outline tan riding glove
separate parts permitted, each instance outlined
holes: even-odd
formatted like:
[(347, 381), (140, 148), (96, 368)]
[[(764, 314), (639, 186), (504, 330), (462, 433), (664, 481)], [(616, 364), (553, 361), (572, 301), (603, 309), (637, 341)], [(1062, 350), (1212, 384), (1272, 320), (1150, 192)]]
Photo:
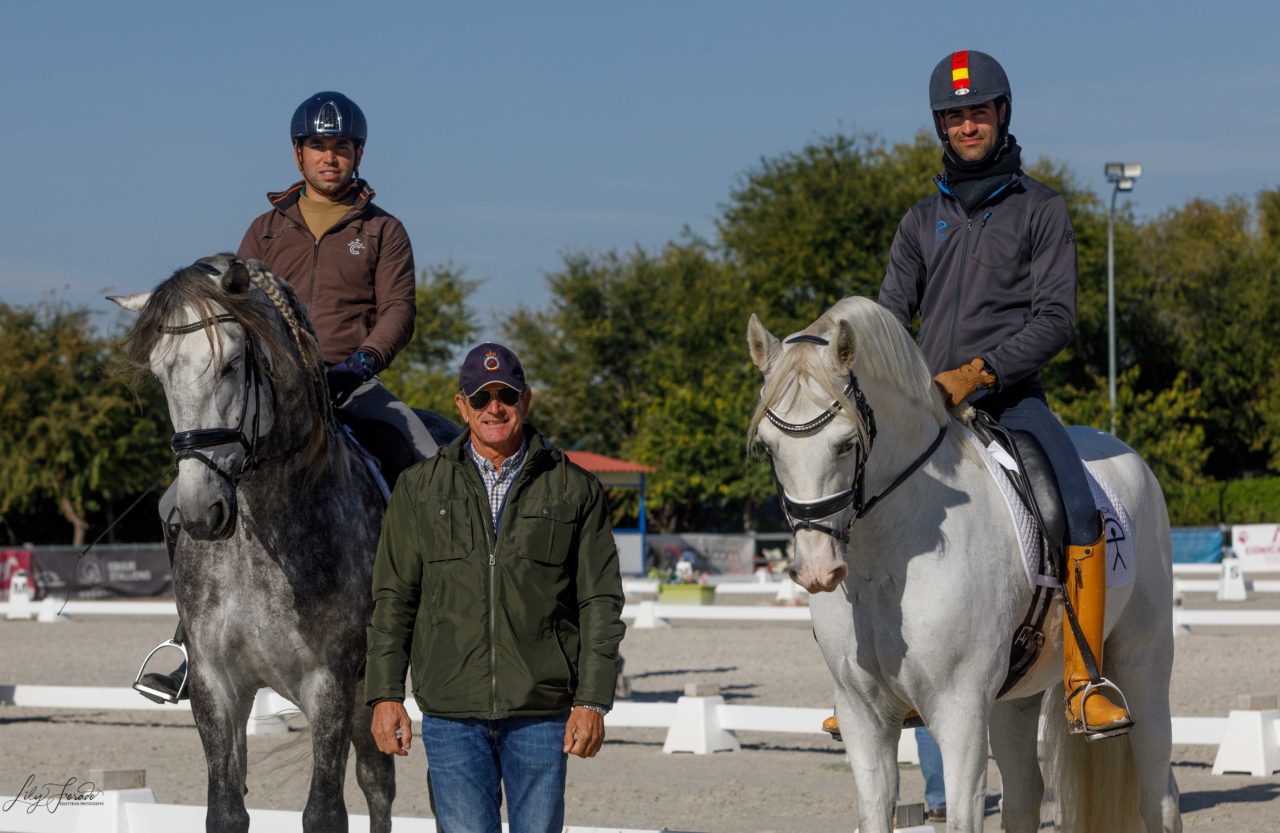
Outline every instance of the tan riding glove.
[(985, 369), (985, 362), (980, 358), (975, 358), (970, 362), (953, 370), (942, 372), (935, 376), (933, 380), (938, 387), (944, 399), (950, 407), (955, 407), (964, 401), (979, 388), (990, 388), (996, 383), (996, 376)]

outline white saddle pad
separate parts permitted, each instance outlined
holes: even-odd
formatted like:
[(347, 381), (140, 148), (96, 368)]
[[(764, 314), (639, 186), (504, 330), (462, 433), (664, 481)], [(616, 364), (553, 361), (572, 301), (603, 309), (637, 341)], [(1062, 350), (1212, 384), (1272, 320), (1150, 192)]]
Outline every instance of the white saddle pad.
[[(1018, 496), (1006, 472), (1016, 471), (1016, 466), (1012, 458), (999, 446), (985, 447), (973, 432), (967, 432), (967, 437), (980, 454), (1001, 491), (1018, 534), (1022, 562), (1030, 583), (1053, 586), (1057, 583), (1048, 577), (1038, 575), (1040, 541), (1031, 515)], [(1107, 587), (1123, 586), (1133, 579), (1134, 549), (1131, 536), (1131, 518), (1108, 484), (1101, 482), (1086, 464), (1085, 471), (1094, 500), (1103, 516), (1108, 568)]]

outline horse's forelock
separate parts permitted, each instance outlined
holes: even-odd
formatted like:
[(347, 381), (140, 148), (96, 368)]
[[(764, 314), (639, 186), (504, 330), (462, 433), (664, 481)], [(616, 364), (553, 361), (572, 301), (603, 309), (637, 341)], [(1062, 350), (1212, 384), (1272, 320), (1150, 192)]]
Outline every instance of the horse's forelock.
[[(934, 415), (940, 426), (947, 419), (946, 412), (935, 390), (924, 359), (909, 333), (889, 312), (874, 301), (861, 297), (848, 297), (836, 303), (802, 332), (831, 340), (841, 320), (850, 324), (856, 336), (855, 373), (897, 386), (913, 402)], [(860, 434), (867, 430), (843, 391), (848, 378), (842, 372), (834, 369), (829, 362), (830, 348), (808, 342), (786, 345), (771, 367), (761, 391), (761, 400), (753, 415), (748, 434), (748, 442), (753, 444), (766, 410), (778, 406), (787, 396), (801, 393), (824, 409), (833, 401), (841, 404), (840, 415), (854, 421)], [(820, 401), (809, 382), (814, 382), (828, 401)]]
[(274, 358), (261, 369), (277, 382), (288, 364), (296, 365), (303, 375), (302, 392), (312, 411), (316, 415), (303, 452), (306, 482), (311, 482), (330, 466), (330, 446), (334, 447), (339, 471), (346, 471), (343, 443), (329, 441), (329, 430), (333, 423), (332, 410), (325, 391), (323, 358), (307, 316), (291, 287), (264, 268), (251, 272), (253, 282), (262, 292), (227, 293), (218, 280), (233, 260), (235, 255), (223, 254), (202, 259), (173, 273), (155, 289), (124, 341), (125, 358), (140, 375), (149, 371), (153, 353), (160, 345), (164, 327), (188, 321), (177, 319), (188, 309), (193, 320), (206, 320), (204, 331), (216, 356), (221, 352), (222, 327), (210, 320), (221, 311), (231, 315), (244, 330), (245, 337)]

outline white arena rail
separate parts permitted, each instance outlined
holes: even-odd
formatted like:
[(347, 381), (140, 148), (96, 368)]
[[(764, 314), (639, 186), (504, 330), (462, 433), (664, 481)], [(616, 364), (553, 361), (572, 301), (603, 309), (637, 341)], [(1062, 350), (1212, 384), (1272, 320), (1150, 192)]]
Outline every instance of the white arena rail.
[[(619, 728), (666, 728), (663, 752), (704, 754), (741, 749), (735, 733), (739, 731), (820, 735), (822, 720), (830, 714), (830, 709), (736, 705), (726, 704), (715, 688), (692, 684), (675, 703), (650, 703), (619, 700), (605, 720), (607, 726)], [(1198, 717), (1172, 718), (1173, 744), (1219, 746), (1213, 773), (1242, 772), (1266, 777), (1280, 770), (1280, 708), (1233, 710), (1227, 718)], [(176, 706), (153, 704), (129, 688), (19, 685), (0, 685), (0, 705), (35, 708), (151, 710), (166, 709), (190, 711), (187, 700)], [(298, 711), (292, 704), (268, 688), (259, 691), (248, 726), (250, 734), (286, 731), (285, 714)], [(903, 732), (899, 745), (899, 762), (918, 763), (914, 732)], [(423, 716), (412, 699), (405, 704), (411, 719), (419, 723)]]

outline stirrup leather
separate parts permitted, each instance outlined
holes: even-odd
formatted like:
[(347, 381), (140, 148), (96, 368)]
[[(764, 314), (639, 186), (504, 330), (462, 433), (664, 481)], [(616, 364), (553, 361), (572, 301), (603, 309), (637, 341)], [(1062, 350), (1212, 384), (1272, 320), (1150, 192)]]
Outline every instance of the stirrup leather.
[[(1084, 734), (1086, 741), (1090, 742), (1129, 733), (1133, 726), (1133, 722), (1126, 698), (1121, 689), (1106, 677), (1099, 677), (1098, 682), (1088, 681), (1072, 690), (1066, 697), (1069, 731), (1074, 734)], [(1088, 697), (1102, 689), (1108, 689), (1116, 694), (1120, 702), (1120, 706), (1128, 718), (1120, 724), (1104, 730), (1095, 728), (1088, 724), (1084, 704)], [(1078, 719), (1071, 719), (1071, 704), (1079, 694), (1078, 708)]]
[[(135, 677), (132, 688), (156, 703), (176, 704), (186, 696), (186, 688), (189, 675), (189, 657), (185, 645), (170, 639), (158, 645), (148, 653), (142, 662)], [(182, 654), (182, 663), (180, 667), (181, 678), (175, 690), (167, 690), (144, 682), (144, 676), (154, 677), (159, 675), (145, 673), (147, 664), (156, 653), (167, 648), (177, 649)]]

